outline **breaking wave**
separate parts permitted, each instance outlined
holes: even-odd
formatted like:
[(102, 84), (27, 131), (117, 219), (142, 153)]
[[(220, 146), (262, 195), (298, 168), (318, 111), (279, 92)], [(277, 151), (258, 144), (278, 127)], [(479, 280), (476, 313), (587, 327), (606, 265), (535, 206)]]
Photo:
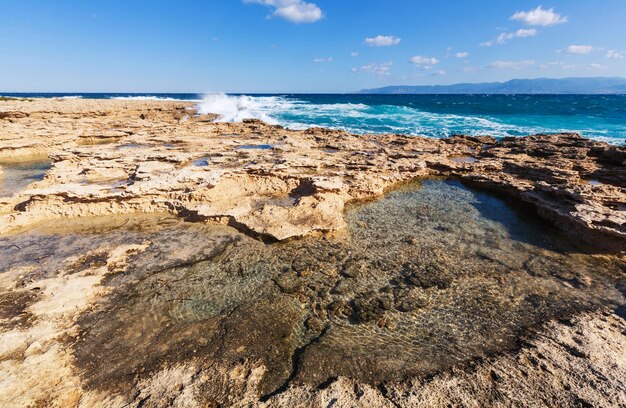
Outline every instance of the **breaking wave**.
[(208, 114), (210, 113), (219, 115), (216, 121), (225, 122), (240, 122), (245, 119), (259, 119), (269, 124), (279, 124), (279, 120), (270, 115), (277, 114), (282, 110), (286, 108), (289, 102), (279, 97), (255, 97), (243, 95), (241, 96), (232, 96), (224, 94), (209, 94), (198, 104), (197, 108), (198, 114)]

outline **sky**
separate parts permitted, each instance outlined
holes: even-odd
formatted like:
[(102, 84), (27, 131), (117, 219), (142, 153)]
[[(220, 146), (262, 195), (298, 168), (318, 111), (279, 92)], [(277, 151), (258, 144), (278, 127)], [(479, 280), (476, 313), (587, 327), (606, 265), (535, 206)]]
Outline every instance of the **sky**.
[(550, 2), (519, 0), (217, 0), (0, 0), (0, 92), (233, 92), (248, 93), (347, 92), (390, 85), (420, 85), (468, 82), (503, 81), (514, 78), (590, 76), (626, 76), (626, 0), (554, 0)]

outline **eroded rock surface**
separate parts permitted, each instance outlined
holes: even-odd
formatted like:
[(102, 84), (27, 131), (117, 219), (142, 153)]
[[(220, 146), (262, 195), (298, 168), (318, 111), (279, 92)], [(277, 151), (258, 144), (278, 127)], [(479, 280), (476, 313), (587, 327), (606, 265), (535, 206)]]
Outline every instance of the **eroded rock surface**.
[(624, 250), (626, 243), (626, 176), (625, 171), (626, 149), (584, 139), (574, 134), (509, 138), (496, 142), (492, 138), (458, 137), (442, 140), (394, 135), (362, 136), (316, 128), (305, 131), (292, 131), (254, 121), (241, 124), (211, 123), (212, 117), (197, 116), (191, 103), (100, 100), (37, 100), (1, 102), (0, 109), (5, 117), (0, 122), (0, 158), (13, 161), (34, 156), (49, 155), (54, 165), (43, 180), (0, 202), (0, 230), (5, 232), (50, 218), (166, 211), (190, 219), (224, 222), (255, 235), (280, 240), (319, 231), (332, 231), (344, 228), (343, 210), (346, 202), (376, 197), (399, 182), (426, 175), (456, 176), (482, 186), (509, 194), (534, 205), (543, 216), (577, 237), (607, 249)]
[[(50, 171), (35, 163), (24, 166), (25, 176), (15, 182), (15, 164), (4, 165), (15, 193), (2, 199), (0, 246), (0, 406), (336, 406), (618, 406), (626, 404), (626, 311), (626, 261), (621, 253), (586, 252), (576, 245), (585, 237), (604, 249), (621, 250), (624, 242), (624, 149), (566, 134), (501, 140), (463, 137), (438, 140), (391, 135), (360, 136), (320, 129), (296, 132), (260, 123), (220, 124), (194, 114), (191, 104), (174, 102), (39, 100), (0, 104), (0, 152), (15, 161), (46, 154), (53, 160)], [(539, 220), (534, 213), (467, 185), (498, 191), (533, 205), (549, 223)], [(20, 140), (6, 128), (33, 138)], [(566, 238), (552, 223), (577, 239)], [(432, 178), (415, 182), (416, 175)]]

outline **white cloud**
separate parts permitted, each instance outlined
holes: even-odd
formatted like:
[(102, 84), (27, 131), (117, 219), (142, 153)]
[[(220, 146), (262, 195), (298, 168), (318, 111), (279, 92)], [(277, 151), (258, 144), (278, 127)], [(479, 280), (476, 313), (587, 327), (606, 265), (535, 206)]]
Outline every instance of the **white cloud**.
[(487, 65), (488, 68), (505, 69), (510, 69), (517, 70), (534, 66), (536, 62), (532, 60), (514, 61), (509, 61), (497, 60), (499, 61), (494, 61)]
[(433, 72), (429, 75), (434, 76), (442, 76), (446, 75), (446, 71), (444, 70), (438, 70)]
[(366, 38), (365, 43), (369, 46), (383, 47), (384, 46), (391, 46), (399, 44), (401, 42), (401, 38), (396, 37), (392, 35), (388, 36), (379, 35), (372, 38)]
[(358, 57), (359, 55), (359, 53), (355, 51), (354, 51), (349, 54), (353, 57)]
[(521, 21), (528, 25), (547, 27), (568, 22), (568, 17), (555, 13), (553, 8), (549, 9), (543, 9), (541, 5), (536, 8), (529, 11), (516, 12), (510, 19)]
[(488, 41), (480, 44), (482, 46), (492, 46), (498, 44), (504, 44), (508, 41), (514, 38), (521, 38), (532, 37), (537, 35), (537, 30), (533, 28), (529, 29), (520, 29), (514, 32), (504, 32), (499, 35), (495, 40)]
[(597, 63), (583, 64), (567, 64), (561, 61), (553, 61), (547, 63), (541, 64), (538, 66), (540, 69), (559, 68), (566, 70), (594, 70), (603, 69), (607, 67)]
[(352, 68), (352, 72), (359, 73), (367, 73), (376, 76), (386, 76), (390, 75), (390, 70), (394, 62), (390, 61), (383, 63), (378, 64), (376, 63), (372, 63), (356, 68)]
[(273, 17), (279, 17), (294, 23), (312, 23), (320, 20), (323, 16), (322, 10), (315, 3), (309, 3), (303, 0), (242, 0), (246, 3), (253, 3), (260, 4), (274, 8), (274, 12), (270, 15)]
[(564, 65), (563, 62), (557, 61), (550, 61), (552, 62), (543, 63), (539, 65), (539, 68), (542, 69), (547, 69), (555, 67), (561, 67)]
[(593, 51), (593, 47), (589, 45), (571, 45), (566, 48), (566, 52), (570, 54), (585, 54), (589, 53)]
[(415, 65), (424, 67), (425, 66), (431, 66), (435, 65), (439, 63), (439, 59), (432, 57), (427, 57), (418, 55), (411, 57), (410, 62), (411, 62)]
[(469, 66), (468, 66), (461, 68), (461, 71), (464, 72), (472, 72), (476, 70), (476, 68)]
[(456, 58), (467, 58), (469, 56), (469, 52), (465, 52), (467, 51), (463, 52), (457, 52), (455, 55)]
[(615, 50), (608, 50), (606, 54), (606, 58), (613, 59), (624, 59), (626, 56), (626, 51), (620, 51), (622, 52)]
[(563, 70), (595, 70), (605, 68), (605, 67), (599, 64), (595, 63), (591, 63), (591, 64), (582, 65), (578, 64), (562, 65)]
[(333, 62), (333, 58), (331, 57), (327, 57), (329, 58), (315, 58), (313, 61), (313, 62), (318, 63), (328, 63)]

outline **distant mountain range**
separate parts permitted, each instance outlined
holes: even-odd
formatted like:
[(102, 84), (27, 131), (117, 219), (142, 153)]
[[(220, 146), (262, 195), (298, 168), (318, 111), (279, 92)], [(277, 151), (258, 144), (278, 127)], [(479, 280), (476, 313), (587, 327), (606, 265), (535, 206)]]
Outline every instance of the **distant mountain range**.
[(356, 93), (365, 94), (626, 94), (626, 78), (614, 77), (573, 78), (551, 79), (547, 78), (531, 79), (515, 79), (505, 82), (463, 83), (447, 85), (399, 86), (389, 86), (381, 88), (362, 90)]

